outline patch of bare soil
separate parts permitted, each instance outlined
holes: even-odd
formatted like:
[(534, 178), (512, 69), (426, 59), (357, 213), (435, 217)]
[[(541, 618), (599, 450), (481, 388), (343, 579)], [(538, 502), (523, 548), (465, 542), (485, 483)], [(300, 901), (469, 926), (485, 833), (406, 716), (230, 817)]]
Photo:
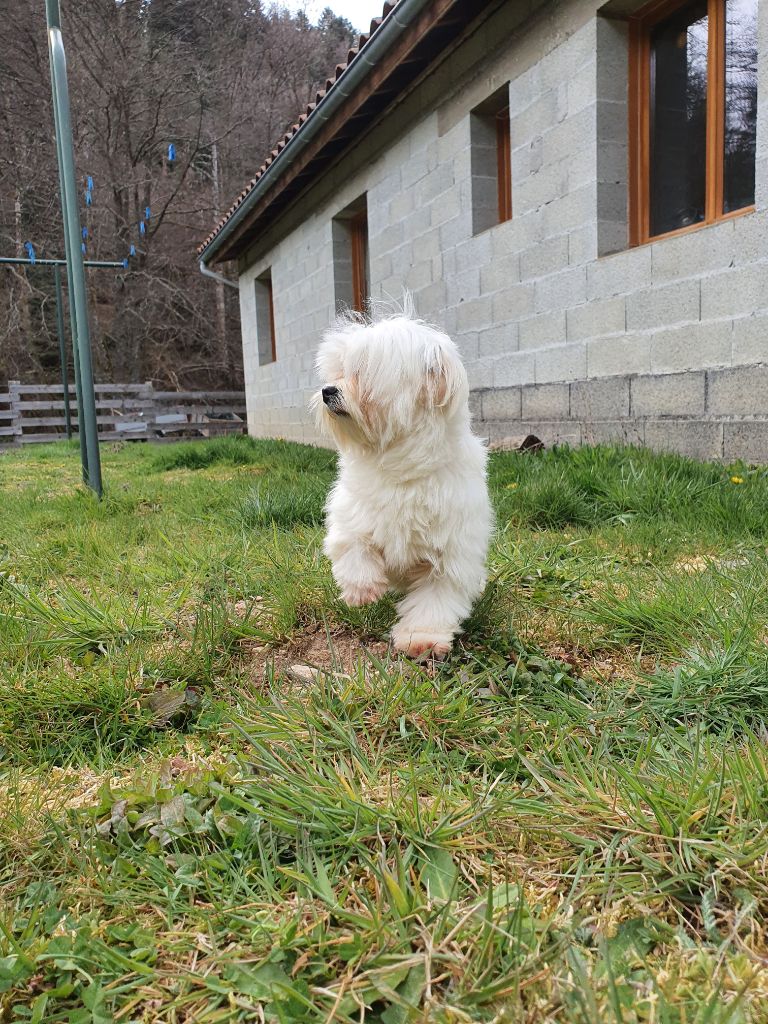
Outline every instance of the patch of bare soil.
[(575, 646), (571, 647), (556, 643), (543, 643), (542, 648), (546, 656), (567, 664), (581, 677), (592, 678), (604, 683), (609, 683), (618, 679), (635, 682), (641, 680), (645, 674), (650, 674), (656, 666), (656, 659), (647, 655), (639, 656), (632, 649), (606, 650), (589, 650)]
[[(367, 662), (369, 655), (384, 661), (388, 653), (388, 642), (369, 638), (364, 639), (346, 627), (330, 627), (320, 626), (310, 627), (280, 646), (259, 646), (251, 648), (251, 677), (259, 683), (263, 682), (268, 667), (274, 666), (274, 673), (288, 673), (301, 667), (349, 675), (356, 671), (361, 662)], [(293, 675), (301, 676), (300, 672), (294, 671)]]

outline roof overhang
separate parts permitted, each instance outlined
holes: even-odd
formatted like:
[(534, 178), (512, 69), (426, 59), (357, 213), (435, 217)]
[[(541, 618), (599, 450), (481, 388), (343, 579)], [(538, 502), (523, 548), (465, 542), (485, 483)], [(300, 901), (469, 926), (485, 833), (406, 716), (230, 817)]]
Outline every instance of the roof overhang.
[(325, 172), (347, 148), (355, 144), (373, 123), (403, 95), (440, 54), (450, 47), (465, 26), (476, 19), (487, 7), (496, 6), (494, 0), (400, 0), (304, 119), (300, 122), (197, 253), (204, 265), (238, 259), (253, 243), (254, 237), (276, 221), (287, 207)]

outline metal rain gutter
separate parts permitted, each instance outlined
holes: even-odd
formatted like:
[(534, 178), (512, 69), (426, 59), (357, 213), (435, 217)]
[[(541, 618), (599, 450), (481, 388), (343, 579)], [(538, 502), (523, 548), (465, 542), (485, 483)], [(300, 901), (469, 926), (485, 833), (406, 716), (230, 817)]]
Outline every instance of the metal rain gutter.
[(358, 87), (378, 63), (381, 58), (425, 8), (429, 6), (431, 0), (400, 0), (301, 126), (261, 176), (257, 183), (225, 225), (200, 255), (200, 267), (206, 264), (243, 220), (249, 211), (264, 195), (279, 175), (291, 165), (343, 103)]
[(201, 258), (199, 264), (200, 271), (204, 276), (212, 279), (221, 284), (229, 286), (239, 291), (239, 285), (235, 282), (222, 275), (210, 270), (205, 264)]

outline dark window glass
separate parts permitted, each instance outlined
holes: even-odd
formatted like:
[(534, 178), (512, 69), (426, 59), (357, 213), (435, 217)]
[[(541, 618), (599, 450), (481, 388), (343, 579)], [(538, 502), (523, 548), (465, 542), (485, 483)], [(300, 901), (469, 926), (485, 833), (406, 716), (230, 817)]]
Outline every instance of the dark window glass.
[(708, 26), (706, 1), (684, 6), (653, 29), (651, 34), (650, 161), (650, 234), (656, 235), (702, 221), (705, 215), (706, 125)]
[(725, 51), (724, 171), (723, 212), (730, 212), (754, 204), (757, 94), (757, 0), (726, 0)]

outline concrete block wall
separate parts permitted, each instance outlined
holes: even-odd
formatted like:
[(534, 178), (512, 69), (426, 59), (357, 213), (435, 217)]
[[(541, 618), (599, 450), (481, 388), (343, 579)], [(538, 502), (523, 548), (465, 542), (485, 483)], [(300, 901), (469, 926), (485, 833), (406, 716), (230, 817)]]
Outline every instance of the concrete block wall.
[[(306, 403), (313, 387), (312, 364), (320, 335), (334, 316), (333, 217), (363, 195), (367, 196), (372, 297), (398, 300), (406, 287), (413, 293), (420, 315), (447, 329), (461, 349), (476, 398), (477, 421), (489, 438), (537, 424), (545, 439), (575, 443), (616, 439), (678, 448), (705, 457), (768, 459), (768, 437), (761, 448), (762, 410), (755, 382), (768, 364), (768, 5), (760, 4), (758, 133), (756, 211), (680, 236), (626, 249), (626, 33), (622, 25), (601, 18), (594, 0), (532, 5), (524, 13), (510, 0), (473, 34), (300, 203), (292, 223), (289, 215), (241, 265), (241, 302), (250, 432), (317, 441)], [(509, 92), (512, 150), (513, 219), (480, 231), (473, 215), (471, 112), (505, 85)], [(259, 365), (253, 281), (271, 267), (277, 336), (277, 362)]]

